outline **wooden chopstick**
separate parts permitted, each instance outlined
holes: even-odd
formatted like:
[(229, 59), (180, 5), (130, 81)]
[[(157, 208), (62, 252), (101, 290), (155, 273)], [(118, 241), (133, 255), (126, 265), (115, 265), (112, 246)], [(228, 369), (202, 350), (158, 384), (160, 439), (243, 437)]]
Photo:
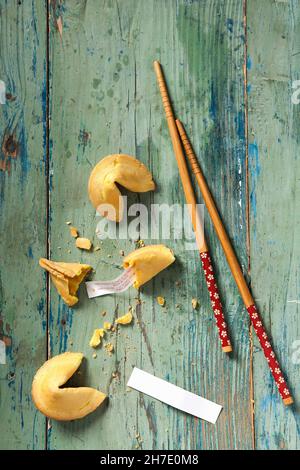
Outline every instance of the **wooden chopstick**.
[(232, 347), (230, 342), (227, 325), (224, 317), (222, 305), (220, 299), (219, 292), (215, 278), (210, 256), (208, 250), (204, 235), (197, 213), (196, 200), (186, 162), (179, 134), (177, 128), (164, 77), (159, 62), (155, 61), (154, 67), (167, 119), (170, 134), (182, 184), (186, 200), (191, 209), (190, 212), (197, 243), (209, 293), (212, 307), (215, 317), (223, 352), (227, 353), (232, 351)]
[(222, 246), (230, 268), (243, 300), (250, 317), (252, 324), (257, 335), (266, 358), (269, 364), (270, 369), (285, 405), (289, 405), (293, 403), (293, 399), (286, 383), (283, 377), (279, 363), (272, 348), (263, 324), (262, 319), (256, 307), (251, 293), (247, 284), (240, 266), (230, 241), (220, 217), (214, 201), (192, 147), (182, 124), (179, 120), (176, 120), (177, 128), (187, 157), (190, 163), (191, 168), (194, 173), (205, 203), (218, 237)]

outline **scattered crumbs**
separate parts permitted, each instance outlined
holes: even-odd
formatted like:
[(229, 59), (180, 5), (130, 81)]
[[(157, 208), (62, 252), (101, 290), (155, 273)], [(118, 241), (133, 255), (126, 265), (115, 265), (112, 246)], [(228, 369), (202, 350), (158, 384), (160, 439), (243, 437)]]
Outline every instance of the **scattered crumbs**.
[(109, 254), (108, 253), (107, 258), (111, 258), (112, 256), (113, 255)]
[(100, 246), (96, 246), (96, 248), (95, 246), (93, 251), (95, 251), (95, 252), (100, 250), (101, 249)]
[(107, 312), (106, 311), (102, 311), (101, 314), (103, 317), (105, 316)]
[(124, 256), (124, 250), (120, 250), (119, 254), (122, 256)]
[(104, 347), (106, 351), (109, 355), (113, 355), (112, 354), (114, 351), (114, 347), (112, 343), (106, 343), (104, 346)]
[(69, 248), (68, 253), (71, 254), (71, 250)]
[(132, 312), (131, 311), (131, 307), (130, 307), (128, 312), (124, 315), (116, 319), (115, 323), (117, 324), (126, 325), (131, 323), (133, 318)]
[(118, 371), (114, 371), (112, 374), (112, 378), (115, 379), (119, 379), (120, 377), (120, 372)]
[(70, 229), (70, 234), (73, 238), (77, 238), (78, 236), (78, 231), (75, 227), (71, 226)]
[(58, 246), (57, 249), (61, 250), (61, 246)]
[(94, 359), (97, 358), (97, 353), (94, 352), (92, 356)]
[(175, 308), (178, 308), (176, 309), (180, 308), (180, 304), (175, 304)]
[(197, 299), (195, 298), (193, 298), (191, 302), (192, 303), (192, 307), (194, 310), (197, 309), (199, 304)]
[(92, 242), (89, 239), (85, 238), (80, 237), (76, 238), (76, 247), (81, 249), (89, 251), (90, 250), (92, 246)]
[(144, 247), (145, 247), (145, 243), (144, 240), (140, 239), (142, 240), (137, 240), (137, 242), (136, 242), (139, 248)]
[(71, 221), (67, 221), (66, 223), (67, 225), (71, 225)]
[(158, 296), (157, 299), (157, 303), (161, 306), (165, 306), (165, 301), (164, 297)]
[(143, 440), (139, 432), (136, 432), (135, 437), (135, 438), (137, 441), (137, 446), (140, 447), (141, 447), (142, 441), (143, 443)]
[(105, 330), (111, 330), (112, 326), (113, 325), (109, 322), (106, 322), (105, 320), (103, 327)]
[(115, 332), (116, 330), (114, 326), (112, 326), (111, 329), (112, 332)]
[(176, 281), (175, 284), (176, 286), (180, 286), (181, 285), (181, 281)]

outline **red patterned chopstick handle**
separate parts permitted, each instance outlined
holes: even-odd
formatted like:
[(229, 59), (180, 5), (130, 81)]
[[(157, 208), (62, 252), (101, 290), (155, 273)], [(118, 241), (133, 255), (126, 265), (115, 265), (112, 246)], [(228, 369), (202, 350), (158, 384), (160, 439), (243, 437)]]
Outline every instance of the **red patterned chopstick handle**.
[(262, 319), (254, 304), (247, 308), (252, 324), (259, 340), (265, 356), (269, 365), (270, 370), (275, 380), (279, 392), (285, 403), (289, 404), (293, 402), (292, 397), (277, 360), (266, 332), (263, 324)]
[(222, 304), (221, 303), (218, 289), (215, 278), (210, 256), (208, 252), (201, 252), (200, 256), (206, 280), (207, 287), (209, 292), (210, 296), (211, 303), (215, 318), (217, 327), (219, 332), (219, 336), (223, 351), (229, 352), (232, 350), (228, 332), (228, 328), (224, 317)]

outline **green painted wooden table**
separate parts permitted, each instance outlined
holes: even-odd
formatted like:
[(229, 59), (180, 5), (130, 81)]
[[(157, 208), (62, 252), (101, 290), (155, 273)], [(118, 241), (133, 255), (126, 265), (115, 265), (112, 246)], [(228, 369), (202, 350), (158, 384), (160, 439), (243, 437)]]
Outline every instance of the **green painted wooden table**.
[[(300, 414), (299, 357), (299, 158), (300, 105), (292, 104), (293, 82), (300, 79), (300, 2), (296, 0), (56, 0), (0, 0), (0, 79), (6, 83), (6, 103), (0, 105), (1, 159), (0, 183), (1, 211), (0, 339), (6, 342), (6, 365), (0, 365), (0, 448), (19, 449), (133, 449), (139, 446), (144, 449), (299, 449)], [(283, 406), (208, 217), (205, 223), (235, 350), (230, 358), (221, 351), (197, 252), (186, 251), (184, 240), (145, 240), (146, 244), (164, 242), (174, 250), (178, 261), (137, 293), (142, 302), (135, 312), (135, 324), (114, 337), (115, 353), (110, 357), (100, 350), (95, 360), (88, 342), (93, 329), (103, 323), (100, 311), (107, 310), (106, 321), (124, 313), (137, 295), (133, 288), (123, 294), (88, 300), (82, 285), (79, 303), (74, 309), (67, 308), (37, 263), (40, 257), (90, 263), (96, 271), (96, 279), (112, 279), (120, 273), (120, 249), (127, 253), (135, 248), (134, 240), (97, 240), (95, 229), (99, 221), (87, 197), (87, 180), (92, 167), (104, 155), (121, 152), (135, 155), (151, 169), (158, 187), (155, 193), (129, 194), (129, 203), (160, 204), (182, 204), (184, 199), (151, 62), (157, 58), (163, 63), (177, 113), (186, 125), (238, 255), (286, 373), (296, 402), (294, 407)], [(29, 395), (34, 372), (48, 357), (65, 351), (82, 351), (87, 358), (77, 382), (99, 387), (109, 395), (108, 405), (83, 420), (67, 423), (48, 421), (35, 408)], [(186, 415), (137, 392), (127, 390), (126, 386), (133, 364), (225, 406), (216, 426)], [(68, 220), (102, 249), (92, 253), (79, 252), (69, 234)], [(167, 307), (163, 310), (155, 301), (157, 294), (166, 297)], [(199, 298), (200, 309), (192, 310), (191, 298)], [(143, 441), (139, 445), (135, 434), (139, 433)]]

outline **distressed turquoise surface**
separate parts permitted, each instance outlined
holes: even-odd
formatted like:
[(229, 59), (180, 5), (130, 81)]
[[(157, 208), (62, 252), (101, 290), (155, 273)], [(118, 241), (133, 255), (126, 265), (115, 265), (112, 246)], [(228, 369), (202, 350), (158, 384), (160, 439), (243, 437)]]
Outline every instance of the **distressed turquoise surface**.
[[(6, 82), (8, 97), (5, 105), (0, 105), (1, 159), (1, 249), (0, 338), (7, 342), (7, 366), (0, 365), (0, 448), (71, 449), (284, 449), (299, 448), (299, 414), (296, 407), (284, 407), (275, 387), (210, 221), (205, 212), (205, 227), (235, 352), (230, 357), (222, 353), (197, 252), (186, 249), (186, 241), (152, 237), (143, 232), (117, 240), (98, 240), (95, 232), (99, 219), (87, 198), (87, 181), (92, 168), (106, 154), (122, 152), (134, 155), (149, 167), (158, 186), (154, 193), (128, 194), (128, 204), (185, 204), (152, 64), (156, 58), (162, 62), (178, 117), (184, 122), (239, 258), (288, 377), (297, 402), (299, 393), (297, 342), (299, 335), (299, 265), (297, 156), (300, 108), (291, 103), (292, 82), (299, 79), (299, 25), (300, 5), (298, 1), (186, 0), (77, 0), (17, 2), (0, 0), (0, 79)], [(136, 247), (135, 239), (140, 237), (148, 244), (164, 242), (174, 250), (177, 262), (137, 292), (132, 288), (123, 294), (88, 300), (83, 285), (79, 291), (80, 302), (73, 310), (66, 306), (37, 264), (42, 255), (57, 260), (91, 263), (95, 279), (112, 279), (121, 272), (121, 249), (127, 254)], [(87, 359), (73, 382), (98, 387), (110, 397), (105, 406), (85, 419), (72, 422), (48, 421), (34, 408), (29, 394), (34, 371), (49, 357), (65, 351), (82, 351)], [(180, 412), (126, 387), (127, 380), (134, 365), (223, 405), (223, 411), (215, 426)], [(94, 359), (88, 341), (94, 329), (126, 312), (129, 305), (135, 306), (135, 322), (111, 337), (115, 350), (111, 358), (101, 348)], [(101, 249), (90, 253), (79, 251), (70, 236), (67, 220)], [(157, 305), (156, 296), (166, 297), (166, 308)], [(191, 299), (199, 298), (199, 310), (192, 310)]]

